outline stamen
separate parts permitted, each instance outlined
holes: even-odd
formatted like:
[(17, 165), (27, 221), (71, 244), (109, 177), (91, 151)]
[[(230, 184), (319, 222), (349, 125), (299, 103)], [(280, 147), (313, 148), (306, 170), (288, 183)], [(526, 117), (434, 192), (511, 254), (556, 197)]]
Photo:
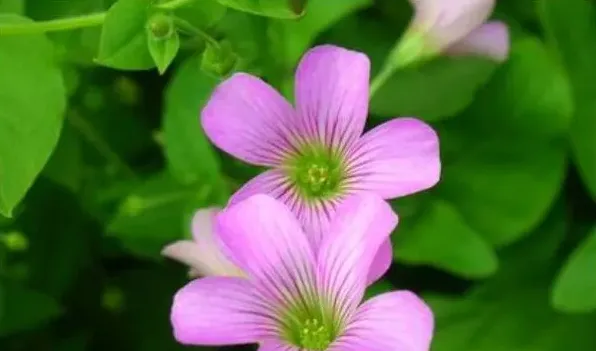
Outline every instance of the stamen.
[(346, 180), (344, 163), (342, 157), (329, 150), (322, 147), (314, 147), (305, 148), (299, 155), (293, 155), (286, 161), (285, 168), (290, 179), (294, 184), (302, 195), (308, 199), (323, 199), (331, 197), (341, 193), (344, 180)]
[(309, 319), (305, 321), (300, 334), (300, 346), (306, 349), (318, 351), (320, 350), (323, 351), (328, 347), (332, 340), (331, 332), (328, 327), (317, 319)]

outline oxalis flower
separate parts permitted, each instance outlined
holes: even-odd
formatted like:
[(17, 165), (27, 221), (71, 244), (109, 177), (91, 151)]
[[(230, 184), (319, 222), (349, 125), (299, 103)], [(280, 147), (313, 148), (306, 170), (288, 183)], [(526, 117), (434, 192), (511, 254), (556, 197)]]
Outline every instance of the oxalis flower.
[[(402, 42), (402, 48), (421, 48), (424, 54), (431, 56), (444, 51), (451, 54), (472, 54), (484, 56), (499, 61), (505, 60), (509, 50), (509, 38), (507, 26), (499, 21), (486, 22), (495, 7), (495, 0), (410, 0), (414, 8), (415, 14), (412, 22)], [(408, 53), (404, 53), (405, 58)]]
[[(338, 205), (349, 195), (360, 193), (374, 193), (385, 199), (400, 197), (430, 188), (439, 181), (440, 171), (438, 137), (430, 126), (415, 118), (396, 118), (363, 134), (368, 111), (370, 62), (364, 54), (329, 45), (314, 47), (304, 55), (297, 69), (295, 83), (295, 108), (270, 86), (257, 77), (242, 73), (235, 74), (217, 87), (202, 112), (201, 120), (204, 131), (212, 142), (221, 149), (245, 162), (271, 168), (247, 183), (231, 198), (230, 205), (256, 194), (268, 194), (285, 203), (297, 217), (305, 229), (313, 248), (317, 248)], [(385, 272), (391, 261), (391, 244), (388, 239), (382, 246), (371, 270), (369, 280), (373, 281)]]
[(229, 258), (247, 273), (247, 278), (210, 276), (192, 281), (175, 294), (171, 314), (175, 338), (182, 344), (215, 346), (237, 344), (259, 343), (261, 351), (392, 351), (427, 351), (430, 346), (434, 325), (432, 311), (414, 294), (407, 291), (396, 291), (383, 294), (361, 303), (365, 291), (367, 274), (376, 252), (397, 224), (397, 217), (386, 202), (373, 194), (349, 197), (340, 205), (318, 250), (314, 250), (296, 217), (284, 204), (266, 195), (256, 195), (229, 207), (219, 214), (216, 221), (219, 242)]
[(244, 274), (239, 268), (229, 261), (225, 255), (220, 250), (217, 244), (213, 226), (213, 221), (219, 210), (218, 208), (208, 208), (198, 210), (195, 214), (192, 221), (192, 230), (193, 240), (180, 240), (166, 246), (162, 251), (162, 255), (176, 260), (189, 266), (190, 268), (189, 274), (191, 277), (206, 276), (244, 276)]

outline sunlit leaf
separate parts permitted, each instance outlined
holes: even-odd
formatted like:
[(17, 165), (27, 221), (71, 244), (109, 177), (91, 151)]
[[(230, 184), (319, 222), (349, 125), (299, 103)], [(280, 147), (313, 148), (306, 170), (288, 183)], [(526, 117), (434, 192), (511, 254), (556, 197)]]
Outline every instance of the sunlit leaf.
[[(48, 40), (43, 35), (30, 35), (26, 37), (12, 36), (0, 36), (0, 107), (0, 179), (0, 214), (10, 216), (13, 209), (23, 197), (48, 160), (58, 140), (64, 116), (66, 93), (60, 69), (54, 61), (52, 47)], [(0, 15), (0, 23), (27, 23), (25, 19), (10, 15)]]

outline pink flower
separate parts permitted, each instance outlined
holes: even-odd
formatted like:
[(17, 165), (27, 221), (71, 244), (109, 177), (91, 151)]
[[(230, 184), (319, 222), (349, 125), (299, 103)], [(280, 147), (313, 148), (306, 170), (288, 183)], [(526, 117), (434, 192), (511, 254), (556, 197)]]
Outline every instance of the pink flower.
[(498, 20), (485, 23), (491, 14), (495, 5), (495, 0), (409, 0), (414, 7), (415, 13), (411, 26), (403, 40), (404, 44), (409, 40), (418, 40), (422, 36), (424, 42), (425, 50), (455, 54), (473, 54), (486, 56), (497, 61), (502, 61), (506, 59), (509, 49), (509, 39), (507, 26)]
[(302, 350), (323, 351), (428, 351), (431, 343), (434, 322), (431, 310), (414, 294), (408, 291), (396, 291), (383, 294), (361, 303), (366, 285), (367, 274), (377, 251), (397, 224), (397, 217), (386, 202), (373, 194), (351, 197), (338, 207), (338, 214), (330, 224), (330, 231), (324, 238), (318, 250), (314, 250), (296, 217), (284, 204), (266, 195), (257, 195), (229, 207), (218, 215), (217, 225), (220, 243), (229, 257), (247, 273), (247, 278), (213, 276), (195, 280), (186, 285), (175, 295), (171, 313), (171, 319), (176, 339), (182, 344), (217, 346), (221, 345), (259, 343), (261, 351), (298, 351)]
[[(302, 59), (296, 72), (295, 95), (296, 104), (295, 108), (270, 86), (257, 77), (242, 73), (236, 74), (218, 86), (202, 112), (202, 125), (209, 139), (221, 149), (245, 162), (271, 168), (244, 185), (231, 199), (231, 205), (259, 193), (268, 194), (284, 202), (299, 219), (314, 249), (318, 247), (338, 205), (349, 195), (361, 193), (374, 193), (385, 199), (400, 197), (430, 188), (439, 181), (440, 167), (438, 137), (430, 126), (415, 118), (396, 118), (363, 134), (368, 111), (370, 63), (366, 55), (330, 45), (312, 48)], [(389, 238), (382, 246), (372, 266), (368, 281), (373, 282), (386, 271), (392, 260), (391, 242)]]
[(213, 225), (213, 220), (219, 209), (214, 208), (203, 209), (198, 210), (193, 218), (192, 227), (193, 240), (181, 240), (168, 245), (162, 251), (162, 255), (176, 260), (185, 264), (191, 268), (189, 275), (192, 277), (203, 276), (246, 276), (243, 272), (226, 258), (221, 252), (216, 240)]

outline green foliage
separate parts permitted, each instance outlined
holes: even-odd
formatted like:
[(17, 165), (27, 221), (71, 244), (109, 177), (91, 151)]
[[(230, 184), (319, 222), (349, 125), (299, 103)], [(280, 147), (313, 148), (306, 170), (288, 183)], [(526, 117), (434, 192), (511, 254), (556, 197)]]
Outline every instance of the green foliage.
[(501, 247), (522, 238), (540, 223), (559, 192), (565, 175), (566, 159), (564, 138), (570, 118), (571, 100), (567, 83), (560, 69), (537, 40), (525, 36), (514, 39), (510, 60), (498, 69), (491, 81), (478, 93), (474, 101), (462, 115), (438, 125), (442, 150), (443, 170), (440, 185), (432, 190), (430, 197), (408, 223), (404, 219), (395, 241), (397, 259), (415, 263), (427, 263), (467, 277), (483, 277), (494, 273), (497, 266), (493, 247)]
[[(43, 35), (29, 35), (25, 39), (16, 37), (0, 37), (0, 75), (4, 83), (0, 85), (0, 168), (0, 215), (11, 216), (14, 209), (43, 168), (58, 140), (64, 115), (66, 94), (60, 70), (53, 58), (51, 45)], [(26, 19), (12, 15), (0, 15), (0, 23), (26, 23)]]
[(155, 65), (147, 45), (148, 41), (145, 28), (147, 23), (150, 10), (150, 2), (143, 0), (119, 0), (108, 10), (102, 29), (101, 38), (97, 60), (97, 62), (108, 67), (119, 69), (140, 70), (148, 69), (154, 67)]
[(152, 58), (160, 74), (163, 74), (176, 56), (180, 47), (180, 39), (171, 17), (160, 14), (153, 16), (149, 21), (147, 26), (148, 36), (148, 48)]
[[(593, 59), (596, 54), (596, 6), (593, 2), (578, 0), (565, 1), (557, 0), (540, 0), (538, 4), (543, 26), (547, 34), (548, 43), (556, 50), (566, 70), (573, 85), (573, 93), (575, 101), (574, 117), (571, 129), (571, 142), (578, 168), (594, 199), (596, 199), (596, 139), (592, 133), (596, 128), (596, 93), (594, 89), (594, 82), (596, 78), (596, 68), (593, 64)], [(565, 20), (572, 17), (571, 22)]]
[(295, 18), (302, 15), (307, 2), (307, 0), (216, 0), (220, 3), (224, 5), (235, 9), (253, 14), (277, 18)]
[(256, 75), (293, 99), (294, 70), (302, 55), (316, 44), (334, 44), (365, 53), (371, 60), (371, 80), (388, 65), (393, 69), (372, 97), (367, 130), (395, 116), (416, 116), (430, 123), (440, 137), (442, 169), (440, 183), (425, 192), (390, 201), (401, 219), (393, 239), (395, 263), (385, 277), (366, 290), (366, 298), (399, 288), (420, 292), (432, 307), (437, 321), (432, 350), (525, 351), (591, 350), (595, 348), (596, 186), (596, 67), (596, 4), (585, 0), (499, 0), (494, 17), (506, 21), (511, 33), (511, 52), (504, 64), (477, 57), (436, 57), (422, 63), (399, 66), (392, 56), (413, 15), (409, 1), (377, 0), (68, 0), (58, 1), (0, 0), (0, 346), (1, 351), (120, 349), (135, 351), (185, 349), (173, 339), (168, 315), (174, 293), (188, 281), (188, 266), (166, 260), (159, 253), (168, 243), (191, 238), (191, 219), (198, 208), (223, 207), (235, 190), (263, 171), (216, 150), (200, 126), (200, 112), (219, 83), (239, 70)]
[(596, 297), (594, 293), (596, 289), (596, 277), (592, 274), (585, 274), (593, 269), (596, 264), (596, 228), (593, 228), (586, 238), (570, 256), (568, 261), (563, 267), (555, 283), (552, 294), (552, 301), (555, 308), (565, 312), (583, 312), (596, 310)]
[(56, 300), (47, 295), (14, 282), (5, 279), (0, 281), (0, 306), (2, 306), (0, 317), (0, 338), (14, 333), (26, 331), (47, 323), (52, 319), (57, 317), (61, 312), (60, 306)]

